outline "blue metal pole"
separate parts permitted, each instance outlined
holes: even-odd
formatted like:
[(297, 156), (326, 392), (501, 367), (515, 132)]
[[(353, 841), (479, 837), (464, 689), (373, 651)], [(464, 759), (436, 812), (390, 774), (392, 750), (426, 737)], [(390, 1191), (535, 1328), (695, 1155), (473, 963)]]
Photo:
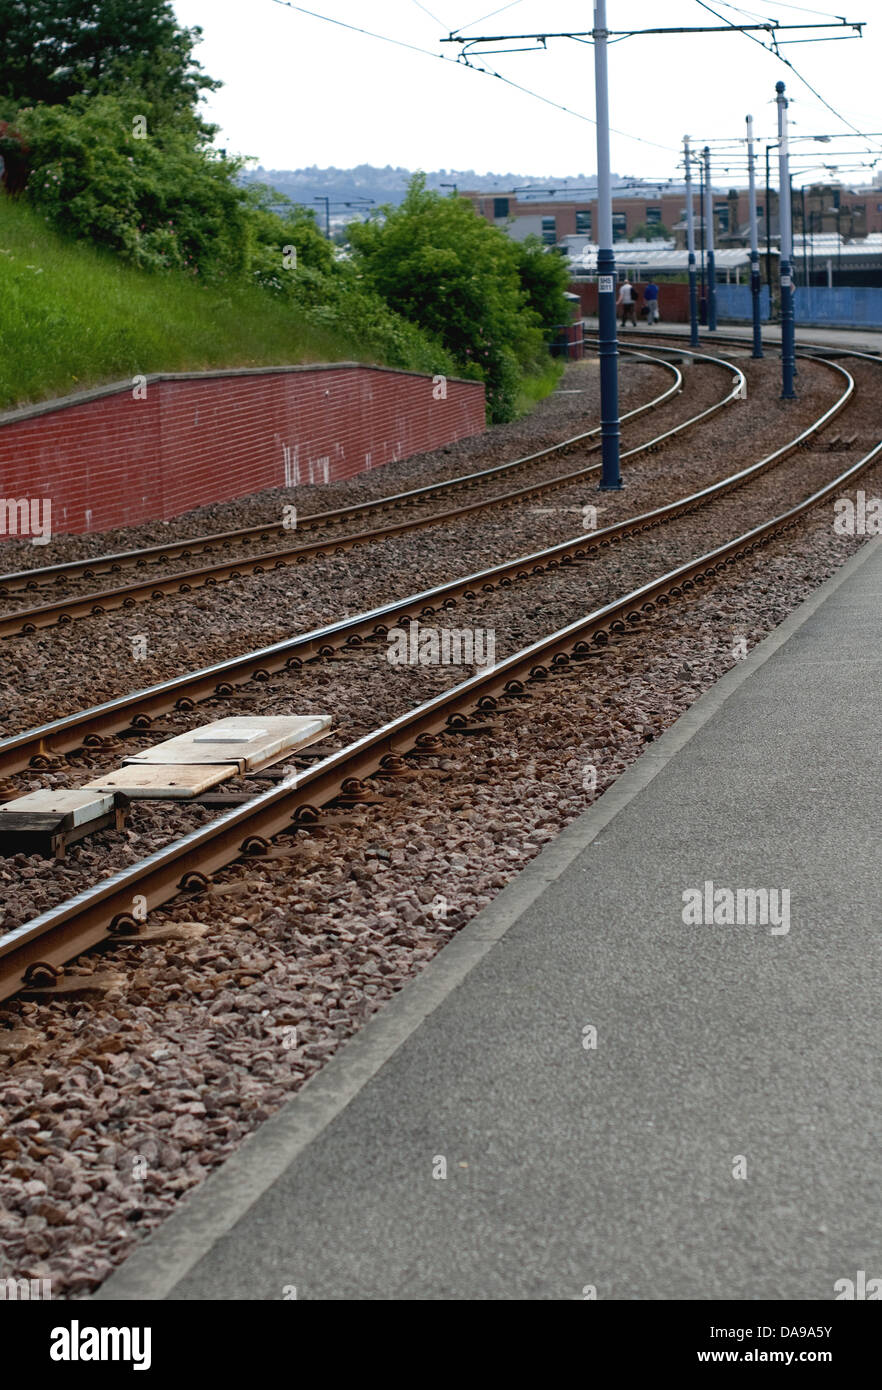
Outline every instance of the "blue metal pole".
[(786, 85), (780, 80), (776, 85), (778, 112), (779, 158), (780, 283), (782, 355), (782, 400), (795, 398), (794, 384), (795, 366), (795, 336), (792, 281), (792, 235), (791, 200), (787, 122), (787, 100), (784, 95)]
[(690, 346), (695, 347), (699, 346), (695, 243), (694, 209), (693, 205), (691, 159), (688, 136), (684, 136), (684, 150), (686, 198), (688, 264), (690, 327)]
[(710, 149), (706, 145), (704, 149), (705, 173), (705, 210), (707, 257), (707, 279), (708, 287), (707, 298), (708, 310), (707, 315), (709, 332), (715, 332), (717, 328), (715, 270), (713, 203), (710, 169)]
[(616, 270), (613, 249), (611, 174), (610, 165), (606, 0), (595, 0), (593, 32), (595, 63), (598, 224), (598, 254), (597, 261), (600, 375), (601, 379), (601, 429), (602, 463), (600, 491), (621, 489), (616, 306)]
[(753, 331), (753, 345), (752, 358), (763, 358), (761, 323), (760, 284), (760, 263), (759, 258), (753, 123), (752, 116), (746, 116), (749, 184), (750, 258), (750, 277), (752, 301)]

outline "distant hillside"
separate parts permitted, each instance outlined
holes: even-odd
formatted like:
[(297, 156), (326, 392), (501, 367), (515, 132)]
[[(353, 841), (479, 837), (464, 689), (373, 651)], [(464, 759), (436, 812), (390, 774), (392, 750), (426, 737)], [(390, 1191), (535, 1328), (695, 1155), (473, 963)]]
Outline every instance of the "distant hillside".
[[(335, 203), (360, 198), (373, 199), (375, 203), (397, 205), (403, 200), (408, 183), (414, 171), (388, 165), (384, 168), (364, 164), (351, 169), (312, 167), (294, 170), (265, 169), (261, 166), (243, 175), (244, 180), (271, 185), (297, 202), (309, 204), (317, 197), (328, 197)], [(427, 187), (442, 192), (441, 184), (456, 184), (459, 190), (509, 191), (513, 188), (534, 185), (544, 188), (582, 187), (594, 182), (594, 176), (582, 174), (560, 177), (511, 173), (478, 174), (473, 170), (443, 170), (426, 172)]]

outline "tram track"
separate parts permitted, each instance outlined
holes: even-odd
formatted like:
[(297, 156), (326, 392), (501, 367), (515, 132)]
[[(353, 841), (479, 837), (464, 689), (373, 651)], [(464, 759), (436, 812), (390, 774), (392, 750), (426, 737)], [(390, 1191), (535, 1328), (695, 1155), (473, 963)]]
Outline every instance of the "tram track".
[[(43, 628), (67, 624), (79, 618), (132, 607), (147, 600), (164, 598), (168, 594), (189, 592), (243, 576), (305, 563), (309, 559), (344, 554), (355, 547), (473, 516), (484, 509), (514, 505), (591, 477), (599, 471), (600, 464), (594, 464), (448, 510), (391, 522), (373, 530), (343, 535), (182, 571), (156, 579), (116, 587), (11, 611), (0, 617), (0, 636), (31, 635)], [(623, 458), (631, 458), (663, 448), (670, 440), (702, 424), (743, 395), (747, 383), (740, 369), (721, 359), (688, 353), (684, 354), (728, 372), (734, 383), (726, 394), (706, 408), (623, 453)], [(457, 480), (452, 483), (475, 486), (472, 481), (568, 452), (599, 433), (600, 426), (524, 457)], [(665, 404), (682, 390), (682, 373), (669, 363), (677, 378), (671, 389), (622, 418), (629, 419)], [(436, 485), (395, 496), (392, 501), (438, 490)], [(357, 507), (381, 505), (384, 499)], [(599, 452), (598, 445), (589, 447), (587, 452)], [(31, 572), (23, 571), (12, 577), (16, 579)]]
[(367, 793), (364, 780), (375, 773), (394, 777), (407, 767), (407, 758), (431, 755), (447, 737), (480, 730), (500, 700), (522, 700), (539, 689), (542, 683), (648, 618), (780, 534), (814, 506), (848, 484), (880, 456), (879, 445), (800, 503), (757, 527), (609, 603), (505, 659), (489, 672), (482, 672), (418, 706), (326, 758), (285, 783), (207, 825), (17, 929), (0, 939), (0, 997), (16, 990), (26, 978), (32, 984), (50, 979), (65, 960), (108, 936), (122, 939), (139, 928), (131, 917), (132, 894), (139, 893), (151, 908), (183, 891), (204, 888), (209, 874), (238, 857), (265, 850), (269, 837), (318, 815), (319, 808), (340, 797), (355, 802)]
[(443, 583), (274, 644), (168, 680), (157, 685), (50, 722), (0, 741), (0, 777), (8, 778), (27, 769), (53, 768), (80, 747), (99, 749), (105, 739), (149, 729), (156, 719), (173, 710), (188, 712), (201, 702), (229, 696), (250, 682), (266, 683), (281, 671), (298, 671), (305, 664), (383, 637), (390, 628), (417, 617), (422, 620), (501, 587), (526, 584), (539, 575), (586, 561), (594, 551), (653, 529), (743, 485), (812, 441), (848, 404), (856, 391), (853, 377), (841, 367), (830, 367), (845, 383), (836, 401), (807, 427), (771, 453), (715, 483), (649, 511), (634, 515), (595, 531), (584, 532), (546, 548)]
[[(221, 548), (226, 549), (241, 542), (266, 542), (292, 534), (284, 520), (250, 525), (127, 550), (0, 574), (0, 597), (29, 592), (81, 578), (92, 579), (103, 574), (117, 575), (128, 569), (141, 569), (177, 559), (186, 559)], [(561, 454), (600, 435), (599, 425), (517, 458), (392, 494), (314, 512), (297, 511), (297, 530), (326, 530), (353, 518), (360, 518), (388, 510), (401, 510), (460, 489), (471, 490), (492, 479), (556, 454)], [(674, 364), (636, 349), (629, 351), (629, 359), (659, 367), (670, 373), (674, 381), (662, 392), (627, 411), (621, 419), (631, 421), (662, 406), (683, 391), (683, 377)]]

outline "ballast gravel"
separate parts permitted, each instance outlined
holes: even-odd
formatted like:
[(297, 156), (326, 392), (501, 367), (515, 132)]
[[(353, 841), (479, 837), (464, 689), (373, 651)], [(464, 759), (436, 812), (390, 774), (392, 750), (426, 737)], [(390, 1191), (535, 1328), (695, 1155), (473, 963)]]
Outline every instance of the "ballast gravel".
[[(187, 594), (169, 594), (131, 609), (113, 611), (3, 641), (4, 673), (0, 683), (0, 736), (5, 736), (190, 670), (216, 662), (510, 559), (518, 558), (577, 535), (585, 529), (584, 507), (595, 507), (598, 528), (675, 499), (756, 461), (805, 428), (841, 396), (844, 383), (830, 368), (806, 362), (807, 399), (783, 403), (770, 373), (749, 362), (749, 401), (734, 403), (660, 450), (625, 461), (627, 486), (619, 493), (598, 493), (597, 475), (526, 502), (485, 509), (461, 519), (257, 576), (245, 576)], [(634, 422), (633, 445), (645, 442), (724, 397), (731, 380), (726, 372), (708, 365), (687, 368), (687, 388), (677, 401)], [(574, 365), (564, 380), (581, 380)], [(574, 425), (565, 405), (564, 430)]]
[[(819, 508), (778, 539), (563, 675), (537, 687), (529, 702), (501, 702), (487, 735), (455, 740), (403, 778), (377, 780), (377, 803), (324, 816), (315, 828), (280, 837), (266, 857), (230, 866), (216, 876), (209, 891), (150, 914), (150, 927), (167, 927), (167, 939), (92, 953), (70, 967), (83, 992), (55, 999), (13, 1000), (0, 1007), (0, 1267), (5, 1276), (51, 1280), (54, 1298), (86, 1296), (250, 1131), (278, 1107), (568, 822), (590, 806), (643, 749), (863, 542), (833, 533), (831, 508)], [(869, 496), (882, 488), (882, 470), (873, 468), (860, 479)]]

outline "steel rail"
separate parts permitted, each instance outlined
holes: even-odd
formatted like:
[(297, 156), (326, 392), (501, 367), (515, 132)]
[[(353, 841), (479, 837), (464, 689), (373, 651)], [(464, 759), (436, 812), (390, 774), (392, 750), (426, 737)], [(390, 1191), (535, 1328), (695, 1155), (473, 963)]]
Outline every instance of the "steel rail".
[(443, 749), (442, 735), (456, 735), (495, 709), (500, 699), (523, 699), (542, 683), (657, 610), (694, 589), (784, 532), (800, 517), (869, 467), (882, 453), (882, 441), (839, 476), (789, 510), (564, 627), (402, 715), (272, 789), (26, 923), (0, 936), (0, 1000), (28, 985), (48, 984), (59, 975), (65, 962), (102, 941), (136, 940), (142, 924), (132, 915), (136, 896), (150, 911), (183, 892), (207, 889), (209, 875), (242, 857), (265, 853), (270, 837), (315, 820), (321, 808), (342, 795), (356, 798), (365, 792), (364, 778), (373, 774), (391, 776), (401, 772), (408, 752), (434, 753)]
[(388, 632), (387, 618), (393, 626), (409, 620), (415, 610), (420, 618), (432, 616), (441, 608), (452, 607), (460, 597), (474, 598), (478, 589), (486, 592), (586, 558), (593, 547), (604, 547), (627, 535), (648, 530), (741, 485), (757, 473), (783, 460), (826, 426), (847, 404), (855, 390), (854, 380), (846, 370), (832, 363), (831, 368), (845, 378), (846, 388), (838, 400), (801, 433), (759, 461), (695, 493), (593, 532), (586, 532), (542, 550), (476, 572), (240, 656), (189, 673), (0, 740), (0, 775), (8, 776), (29, 767), (50, 766), (54, 756), (70, 752), (89, 742), (99, 745), (104, 737), (134, 728), (148, 729), (154, 717), (175, 709), (190, 710), (200, 701), (227, 694), (252, 680), (266, 681), (275, 672), (326, 656), (342, 646), (354, 646)]
[[(247, 574), (262, 574), (269, 568), (278, 569), (328, 555), (345, 554), (355, 546), (457, 520), (476, 512), (533, 497), (579, 480), (599, 470), (600, 465), (589, 466), (447, 511), (387, 524), (373, 531), (361, 532), (221, 562), (199, 569), (182, 571), (156, 579), (31, 607), (0, 617), (0, 638), (32, 634), (42, 628), (68, 623), (77, 618), (133, 606), (147, 598), (160, 599), (171, 593), (189, 593), (195, 588), (212, 587), (222, 580), (239, 578)], [(725, 397), (705, 410), (652, 439), (621, 454), (623, 459), (659, 448), (667, 439), (700, 423), (741, 396), (747, 382), (742, 371), (730, 363), (699, 353), (701, 359), (719, 366), (734, 375), (736, 383)], [(552, 452), (568, 447), (572, 441), (565, 441), (542, 452)]]
[[(8, 573), (0, 574), (0, 598), (25, 590), (32, 590), (54, 581), (82, 577), (91, 578), (102, 573), (115, 573), (129, 567), (139, 567), (165, 559), (187, 558), (196, 553), (248, 539), (270, 540), (274, 534), (289, 534), (283, 523), (260, 524), (137, 549)], [(600, 434), (600, 425), (523, 457), (480, 470), (383, 497), (322, 512), (298, 515), (297, 530), (333, 526), (339, 521), (389, 508), (408, 506), (459, 487), (472, 488), (495, 476), (527, 465), (555, 453), (561, 453)], [(662, 393), (623, 415), (622, 420), (632, 420), (660, 406), (683, 390), (683, 376), (672, 362), (643, 355), (642, 349), (627, 349), (630, 356), (670, 370), (675, 382)]]

